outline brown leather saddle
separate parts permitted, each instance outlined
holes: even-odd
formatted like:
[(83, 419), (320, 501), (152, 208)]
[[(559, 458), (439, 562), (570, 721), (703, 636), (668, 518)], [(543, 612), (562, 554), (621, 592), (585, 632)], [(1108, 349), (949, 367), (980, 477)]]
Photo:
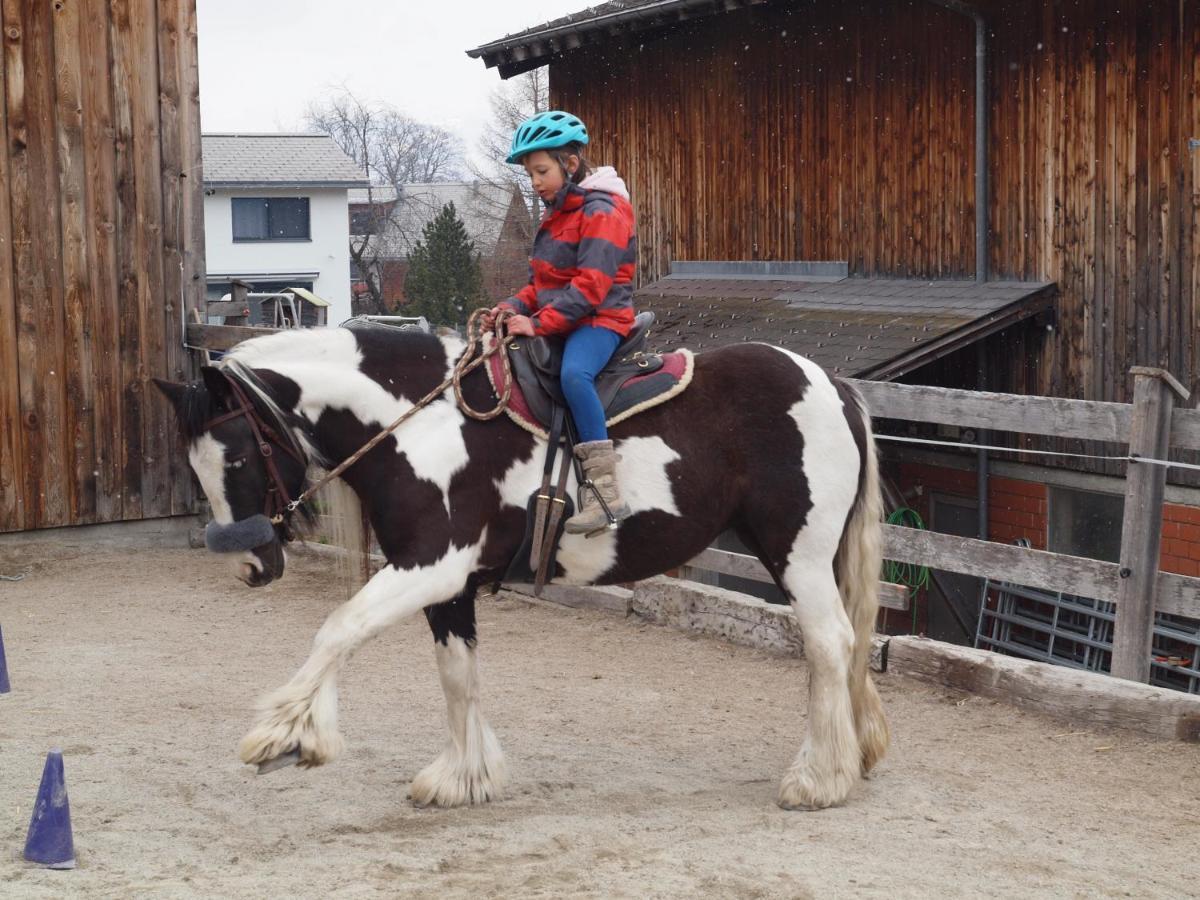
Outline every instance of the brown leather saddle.
[[(530, 410), (537, 420), (547, 427), (552, 422), (554, 409), (567, 406), (561, 389), (560, 376), (564, 342), (560, 337), (519, 338), (509, 346), (509, 355), (513, 372)], [(598, 375), (595, 382), (598, 395), (609, 419), (642, 400), (641, 396), (623, 396), (622, 388), (631, 379), (652, 374), (663, 367), (663, 357), (658, 354), (646, 354), (645, 347), (649, 330), (656, 320), (653, 312), (642, 312), (636, 316), (634, 327), (614, 352), (609, 364)]]

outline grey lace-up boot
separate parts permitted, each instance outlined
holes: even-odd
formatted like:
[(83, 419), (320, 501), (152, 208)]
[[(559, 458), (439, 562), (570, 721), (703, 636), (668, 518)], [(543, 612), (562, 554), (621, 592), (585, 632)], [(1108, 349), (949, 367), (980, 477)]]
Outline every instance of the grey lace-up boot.
[(631, 510), (621, 497), (616, 477), (616, 464), (620, 457), (615, 453), (611, 440), (583, 442), (575, 446), (574, 451), (581, 462), (585, 479), (590, 480), (595, 487), (594, 491), (582, 485), (580, 493), (581, 507), (577, 513), (564, 524), (566, 532), (574, 534), (586, 534), (604, 529), (609, 523), (604, 506), (618, 522), (631, 515)]

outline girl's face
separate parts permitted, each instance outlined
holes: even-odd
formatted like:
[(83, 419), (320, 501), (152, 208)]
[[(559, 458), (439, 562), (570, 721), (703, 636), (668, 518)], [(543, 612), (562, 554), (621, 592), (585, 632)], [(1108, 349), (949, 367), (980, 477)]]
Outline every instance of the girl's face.
[[(565, 183), (563, 169), (555, 158), (546, 150), (536, 150), (527, 155), (521, 160), (531, 180), (534, 191), (545, 201), (550, 202)], [(578, 155), (573, 154), (567, 157), (567, 169), (569, 174), (573, 174), (578, 168), (580, 161)]]

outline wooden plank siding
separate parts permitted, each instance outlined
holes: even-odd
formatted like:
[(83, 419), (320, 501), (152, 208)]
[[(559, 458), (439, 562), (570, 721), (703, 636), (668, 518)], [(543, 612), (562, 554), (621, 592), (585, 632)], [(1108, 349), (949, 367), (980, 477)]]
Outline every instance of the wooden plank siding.
[[(974, 32), (971, 20), (934, 4), (859, 0), (776, 3), (707, 16), (658, 34), (638, 34), (565, 54), (550, 64), (552, 103), (582, 115), (595, 139), (588, 153), (594, 162), (614, 164), (629, 182), (639, 220), (641, 281), (660, 278), (671, 259), (846, 259), (854, 276), (965, 277), (974, 273)], [(979, 0), (989, 22), (990, 270), (994, 279), (1055, 280), (1060, 292), (1056, 325), (1030, 320), (986, 341), (982, 382), (972, 346), (917, 376), (951, 386), (1127, 403), (1132, 394), (1131, 366), (1165, 367), (1196, 395), (1200, 388), (1200, 151), (1188, 149), (1188, 138), (1200, 138), (1200, 5), (1191, 0), (1071, 0)], [(1074, 440), (1025, 441), (1049, 449), (1105, 453), (1114, 449)], [(1172, 480), (1197, 484), (1195, 473), (1172, 472)]]
[(56, 0), (52, 4), (0, 0), (0, 33), (3, 37), (0, 115), (0, 443), (0, 532), (166, 516), (195, 510), (195, 492), (165, 404), (150, 389), (150, 377), (188, 378), (194, 365), (180, 344), (184, 308), (202, 303), (203, 258), (194, 0)]
[[(18, 377), (18, 319), (16, 305), (11, 300), (15, 292), (15, 279), (12, 266), (14, 254), (10, 197), (11, 172), (6, 148), (0, 154), (0, 427), (0, 520), (19, 530), (23, 525), (25, 514), (25, 490), (22, 416)], [(19, 33), (14, 37), (10, 29), (0, 28), (3, 51), (0, 57), (0, 117), (6, 108), (15, 50), (18, 46)], [(0, 18), (6, 9), (0, 5)]]
[(615, 164), (634, 191), (642, 239), (641, 278), (647, 282), (665, 273), (669, 259), (847, 259), (854, 274), (968, 276), (973, 270), (972, 128), (973, 26), (969, 20), (933, 4), (816, 4), (754, 7), (701, 19), (661, 36), (620, 40), (569, 54), (550, 65), (553, 103), (583, 114), (594, 137), (588, 155), (597, 162)]

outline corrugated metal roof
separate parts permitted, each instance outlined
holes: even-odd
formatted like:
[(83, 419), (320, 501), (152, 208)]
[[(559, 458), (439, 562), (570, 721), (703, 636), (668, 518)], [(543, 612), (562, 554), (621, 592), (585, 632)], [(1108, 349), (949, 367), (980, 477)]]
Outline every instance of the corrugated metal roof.
[(206, 187), (297, 186), (326, 187), (358, 187), (367, 185), (366, 175), (337, 145), (329, 136), (321, 134), (239, 134), (214, 133), (202, 135), (204, 183)]
[(887, 381), (1050, 306), (1054, 291), (1053, 282), (991, 282), (979, 285), (976, 281), (849, 278), (834, 283), (784, 279), (695, 278), (675, 276), (662, 279), (637, 291), (636, 308), (654, 311), (658, 318), (649, 342), (658, 351), (683, 346), (696, 350), (745, 341), (762, 341), (782, 346), (812, 359), (835, 374)]
[[(406, 258), (415, 242), (420, 239), (424, 227), (451, 201), (468, 234), (475, 243), (477, 252), (487, 255), (493, 252), (501, 233), (513, 200), (514, 192), (500, 185), (483, 182), (437, 182), (401, 185), (400, 204), (383, 235), (378, 238), (383, 241), (382, 256), (386, 258)], [(380, 186), (369, 189), (370, 200), (377, 204), (392, 203), (398, 198), (393, 187)], [(351, 206), (368, 203), (368, 191), (363, 188), (348, 192)]]

